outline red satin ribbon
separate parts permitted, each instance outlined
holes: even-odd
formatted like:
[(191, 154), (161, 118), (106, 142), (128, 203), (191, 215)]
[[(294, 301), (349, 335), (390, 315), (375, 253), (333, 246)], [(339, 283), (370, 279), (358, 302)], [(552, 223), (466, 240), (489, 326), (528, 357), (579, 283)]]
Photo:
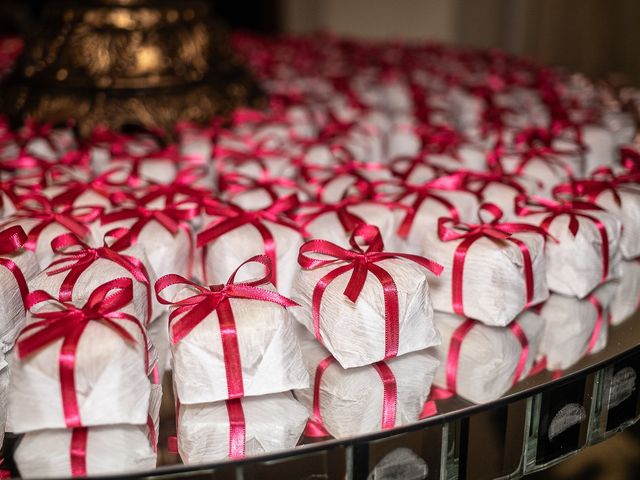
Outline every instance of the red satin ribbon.
[(107, 233), (102, 247), (94, 248), (81, 241), (74, 235), (69, 233), (61, 235), (53, 239), (51, 243), (52, 250), (61, 257), (51, 263), (46, 272), (50, 277), (68, 271), (59, 288), (58, 299), (62, 302), (73, 302), (73, 290), (81, 275), (98, 259), (103, 259), (114, 263), (125, 269), (139, 283), (143, 285), (147, 293), (146, 297), (147, 303), (147, 315), (146, 324), (150, 323), (152, 319), (152, 295), (149, 274), (145, 266), (139, 259), (121, 252), (122, 246), (117, 250), (108, 245), (107, 238), (120, 238), (127, 233), (125, 229), (117, 229)]
[(589, 179), (574, 180), (570, 183), (563, 184), (556, 186), (553, 190), (554, 195), (568, 195), (576, 197), (585, 197), (588, 202), (595, 203), (598, 197), (606, 191), (610, 191), (615, 201), (619, 208), (622, 202), (620, 192), (624, 191), (632, 193), (636, 195), (640, 195), (640, 190), (637, 186), (640, 181), (640, 172), (616, 175), (610, 167), (602, 166), (593, 171)]
[(86, 477), (87, 473), (86, 458), (87, 454), (88, 432), (88, 427), (76, 427), (71, 429), (70, 453), (71, 477)]
[[(441, 241), (454, 241), (461, 240), (454, 253), (452, 276), (452, 304), (454, 312), (465, 317), (463, 300), (464, 267), (467, 253), (473, 244), (481, 238), (486, 238), (496, 242), (508, 241), (518, 246), (522, 254), (525, 285), (525, 306), (529, 306), (533, 300), (534, 293), (533, 264), (528, 246), (521, 240), (512, 235), (519, 233), (537, 233), (547, 237), (548, 233), (540, 227), (527, 224), (499, 222), (503, 214), (501, 209), (494, 204), (486, 203), (480, 206), (479, 214), (480, 220), (479, 224), (460, 223), (451, 218), (441, 217), (438, 223), (438, 234)], [(481, 212), (487, 212), (492, 218), (487, 223), (482, 219)]]
[(335, 363), (335, 358), (330, 355), (321, 361), (316, 368), (314, 379), (312, 409), (312, 413), (306, 424), (304, 435), (313, 438), (320, 438), (330, 436), (330, 434), (324, 426), (320, 406), (320, 390), (322, 377), (325, 371), (331, 364)]
[(90, 223), (97, 219), (103, 211), (102, 207), (97, 206), (75, 207), (68, 207), (56, 208), (46, 197), (36, 194), (24, 196), (18, 206), (18, 211), (7, 220), (4, 225), (19, 219), (39, 220), (39, 222), (28, 231), (28, 238), (24, 245), (24, 248), (35, 251), (38, 239), (42, 231), (49, 225), (55, 223), (59, 224), (70, 232), (81, 238), (86, 238), (90, 235), (90, 231), (86, 224)]
[[(384, 245), (377, 227), (370, 225), (358, 225), (349, 239), (352, 249), (348, 250), (325, 240), (311, 240), (301, 246), (298, 258), (298, 262), (303, 269), (310, 270), (332, 265), (337, 267), (321, 278), (315, 287), (312, 296), (312, 311), (315, 337), (323, 344), (320, 329), (320, 309), (323, 295), (330, 283), (342, 274), (353, 271), (344, 293), (349, 300), (355, 303), (363, 287), (369, 272), (377, 278), (383, 289), (385, 309), (385, 348), (384, 359), (395, 357), (398, 351), (399, 335), (399, 308), (397, 288), (393, 279), (389, 273), (376, 263), (383, 260), (401, 258), (412, 261), (427, 269), (436, 275), (440, 274), (443, 268), (441, 265), (421, 256), (383, 251)], [(330, 259), (317, 259), (307, 255), (309, 253), (330, 257)], [(359, 239), (367, 248), (363, 250), (358, 241)]]
[(226, 400), (225, 402), (227, 409), (229, 424), (229, 445), (228, 456), (232, 459), (239, 459), (244, 458), (245, 454), (246, 438), (246, 427), (244, 413), (242, 406), (242, 400), (238, 398)]
[[(5, 256), (11, 255), (17, 253), (24, 246), (27, 241), (27, 236), (21, 226), (14, 226), (0, 232), (0, 255)], [(20, 294), (22, 300), (23, 308), (26, 308), (25, 304), (29, 291), (27, 282), (21, 270), (16, 263), (9, 258), (0, 257), (0, 265), (8, 269), (15, 278)]]
[[(154, 286), (159, 303), (175, 306), (168, 318), (172, 344), (178, 343), (215, 310), (219, 321), (227, 383), (228, 399), (244, 397), (244, 390), (240, 352), (234, 316), (229, 299), (233, 298), (271, 302), (285, 307), (296, 306), (296, 303), (275, 292), (258, 287), (269, 284), (271, 280), (271, 269), (269, 257), (263, 256), (255, 256), (240, 265), (224, 285), (200, 286), (178, 275), (172, 274), (161, 277)], [(235, 283), (235, 276), (241, 268), (249, 263), (259, 263), (265, 267), (265, 275), (260, 279), (249, 282)], [(196, 291), (195, 295), (175, 302), (166, 299), (161, 295), (162, 291), (175, 285), (186, 286)]]
[(264, 247), (264, 254), (270, 258), (273, 278), (273, 283), (277, 288), (277, 257), (275, 240), (270, 230), (265, 222), (271, 222), (291, 229), (300, 233), (300, 227), (287, 216), (291, 212), (298, 207), (298, 200), (295, 194), (279, 199), (270, 206), (264, 209), (252, 211), (245, 210), (238, 206), (230, 204), (226, 207), (226, 211), (220, 211), (219, 215), (224, 218), (215, 220), (197, 235), (197, 247), (202, 249), (202, 265), (203, 279), (207, 284), (207, 244), (214, 241), (226, 233), (246, 225), (251, 225), (256, 229), (262, 238)]
[(605, 225), (596, 217), (587, 213), (591, 211), (604, 211), (601, 207), (590, 202), (576, 199), (549, 199), (536, 196), (525, 196), (521, 195), (515, 198), (515, 211), (518, 216), (526, 216), (544, 213), (548, 214), (542, 221), (540, 226), (548, 234), (551, 223), (558, 217), (562, 215), (569, 215), (569, 221), (568, 228), (573, 236), (577, 235), (579, 228), (579, 217), (590, 220), (595, 225), (599, 232), (601, 237), (602, 269), (602, 282), (606, 280), (609, 274), (609, 238)]
[(188, 273), (190, 277), (193, 270), (194, 253), (193, 248), (193, 234), (188, 221), (198, 216), (201, 207), (197, 203), (188, 200), (161, 208), (154, 209), (138, 204), (130, 208), (124, 208), (101, 215), (100, 221), (102, 225), (134, 219), (134, 223), (129, 228), (127, 233), (123, 235), (110, 247), (118, 252), (136, 244), (145, 226), (151, 222), (155, 222), (160, 225), (174, 237), (182, 229), (189, 239)]
[[(98, 287), (92, 292), (84, 305), (80, 308), (68, 303), (59, 302), (45, 291), (40, 290), (31, 292), (27, 298), (27, 307), (36, 321), (22, 329), (16, 344), (19, 359), (35, 354), (58, 340), (63, 339), (59, 357), (59, 371), (64, 418), (67, 428), (82, 427), (75, 383), (75, 368), (77, 347), (86, 327), (93, 321), (98, 322), (110, 329), (128, 343), (133, 344), (137, 341), (122, 325), (131, 324), (138, 328), (144, 340), (145, 362), (145, 375), (149, 369), (149, 361), (146, 348), (147, 338), (144, 328), (133, 315), (120, 311), (133, 300), (132, 280), (128, 278), (120, 278), (106, 283)], [(50, 302), (59, 308), (53, 311), (35, 311), (31, 309), (44, 302)]]

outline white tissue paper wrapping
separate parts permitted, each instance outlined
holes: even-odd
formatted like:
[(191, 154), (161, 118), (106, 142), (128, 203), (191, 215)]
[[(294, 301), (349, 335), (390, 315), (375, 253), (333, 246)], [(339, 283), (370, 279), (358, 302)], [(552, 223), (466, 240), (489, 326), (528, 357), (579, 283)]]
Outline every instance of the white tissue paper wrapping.
[[(385, 349), (385, 308), (383, 288), (379, 281), (373, 274), (369, 273), (357, 300), (354, 304), (343, 293), (351, 276), (351, 270), (333, 280), (325, 290), (320, 307), (320, 333), (325, 346), (344, 368), (356, 367), (370, 364), (384, 359)], [(425, 270), (409, 261), (390, 259), (375, 263), (391, 275), (397, 288), (399, 305), (399, 332), (398, 355), (420, 350), (439, 343), (440, 337), (433, 324), (433, 309)], [(293, 298), (301, 307), (290, 308), (293, 316), (313, 334), (312, 303), (313, 290), (321, 278), (342, 264), (341, 262), (313, 270), (301, 270), (297, 278)]]
[[(400, 246), (400, 240), (396, 233), (399, 216), (390, 208), (379, 203), (369, 202), (355, 204), (347, 207), (347, 211), (363, 220), (366, 224), (375, 225), (379, 230), (381, 235), (386, 249), (390, 251), (396, 251)], [(337, 213), (333, 212), (328, 212), (320, 215), (311, 221), (305, 226), (310, 238), (326, 240), (336, 244), (344, 248), (350, 248), (349, 240), (350, 232), (346, 232), (339, 219)]]
[(616, 283), (616, 288), (614, 296), (610, 306), (610, 320), (612, 325), (618, 325), (631, 317), (640, 307), (640, 261), (636, 260), (632, 261), (625, 261), (621, 262), (621, 277)]
[(585, 173), (588, 174), (598, 167), (610, 165), (614, 163), (616, 152), (616, 141), (615, 136), (612, 132), (605, 128), (597, 125), (585, 125), (582, 129), (582, 140), (587, 148), (585, 155)]
[[(157, 455), (150, 440), (151, 435), (145, 420), (145, 425), (112, 425), (88, 428), (86, 459), (86, 472), (88, 476), (118, 474), (155, 470)], [(45, 430), (26, 433), (20, 441), (14, 454), (14, 458), (22, 478), (64, 478), (72, 476), (70, 454), (72, 430), (67, 429)], [(158, 416), (162, 395), (160, 386), (154, 386), (149, 404), (149, 415), (153, 420), (156, 440), (158, 437)]]
[[(583, 298), (601, 283), (603, 271), (602, 242), (601, 235), (594, 222), (578, 215), (579, 228), (575, 238), (569, 229), (570, 215), (560, 215), (553, 220), (548, 229), (550, 235), (558, 242), (548, 239), (545, 250), (546, 266), (546, 277), (549, 289), (553, 292)], [(620, 220), (609, 213), (589, 210), (584, 213), (599, 219), (603, 224), (607, 232), (609, 244), (609, 279), (619, 278), (621, 257), (619, 247), (621, 228)], [(520, 222), (540, 225), (548, 214), (536, 214), (519, 217)]]
[[(84, 330), (77, 347), (74, 373), (76, 393), (82, 424), (88, 426), (119, 424), (142, 424), (146, 422), (151, 384), (145, 370), (145, 351), (150, 350), (149, 364), (154, 365), (157, 359), (154, 348), (145, 342), (139, 328), (130, 322), (118, 322), (137, 342), (132, 346), (110, 328), (96, 321), (90, 321)], [(59, 340), (20, 360), (17, 355), (17, 349), (13, 349), (8, 358), (11, 372), (11, 387), (9, 395), (9, 430), (16, 433), (47, 429), (65, 428), (65, 423), (59, 374), (59, 359), (62, 340)], [(52, 307), (44, 306), (42, 311), (50, 311)], [(34, 322), (27, 317), (27, 325)]]
[[(254, 397), (246, 397), (241, 399), (246, 429), (245, 456), (252, 456), (295, 447), (305, 427), (308, 416), (308, 410), (294, 399), (290, 392)], [(178, 447), (181, 459), (187, 465), (211, 462), (229, 457), (230, 427), (226, 401), (202, 404), (180, 405), (178, 421)]]
[(171, 359), (168, 320), (169, 313), (165, 311), (157, 318), (154, 321), (151, 325), (147, 327), (149, 339), (155, 350), (158, 360), (156, 366), (160, 383), (161, 383), (165, 372), (171, 370)]
[[(482, 200), (496, 205), (503, 211), (503, 221), (517, 222), (519, 220), (515, 212), (515, 198), (522, 193), (517, 189), (507, 184), (499, 182), (489, 182), (482, 191)], [(523, 176), (519, 176), (515, 181), (523, 187), (527, 193), (535, 195), (538, 194), (538, 186), (535, 181), (527, 178)]]
[[(202, 255), (206, 255), (203, 263), (206, 270), (206, 281), (210, 284), (225, 284), (233, 272), (246, 260), (256, 255), (264, 255), (265, 251), (263, 238), (254, 226), (247, 224), (226, 233), (206, 245), (206, 253), (202, 249)], [(299, 268), (297, 262), (298, 251), (303, 242), (303, 237), (299, 232), (289, 227), (270, 222), (264, 220), (264, 224), (270, 232), (275, 242), (277, 277), (277, 287), (279, 292), (286, 296), (290, 295), (296, 273)], [(248, 276), (255, 278), (262, 275), (263, 266), (250, 264), (243, 267), (243, 272), (247, 272)], [(205, 222), (204, 229), (210, 224)]]
[[(366, 366), (350, 369), (343, 369), (336, 361), (324, 371), (320, 384), (320, 409), (323, 425), (333, 437), (343, 438), (381, 430), (384, 395), (384, 388), (381, 378), (373, 366)], [(397, 391), (396, 414), (395, 426), (411, 423), (418, 419), (430, 390), (432, 381), (439, 363), (425, 349), (385, 361), (395, 376)], [(323, 359), (329, 356), (329, 352), (307, 333), (302, 345), (303, 354), (308, 371), (311, 377), (311, 388), (295, 391), (295, 396), (311, 413), (313, 409), (313, 390), (316, 368)]]
[(618, 188), (618, 194), (620, 198), (620, 205), (616, 201), (612, 190), (606, 190), (595, 198), (595, 203), (608, 212), (620, 219), (622, 226), (621, 237), (619, 242), (621, 254), (623, 258), (629, 260), (634, 258), (640, 256), (640, 186), (629, 183)]
[[(517, 174), (529, 178), (538, 184), (539, 188), (539, 193), (544, 196), (550, 196), (553, 188), (559, 183), (565, 183), (570, 181), (569, 171), (565, 167), (565, 165), (569, 167), (573, 173), (578, 169), (580, 164), (580, 156), (566, 155), (556, 155), (553, 160), (548, 161), (537, 157), (529, 160), (524, 168)], [(507, 173), (513, 174), (517, 172), (519, 163), (521, 162), (521, 156), (519, 155), (505, 155), (502, 159), (503, 167)], [(578, 172), (573, 175), (579, 175)]]
[(588, 346), (594, 331), (597, 319), (597, 310), (589, 300), (556, 294), (552, 294), (542, 307), (539, 313), (544, 320), (545, 326), (539, 352), (539, 358), (546, 357), (547, 370), (564, 370), (573, 365), (587, 353), (593, 353), (602, 349), (606, 343), (607, 337), (607, 326), (608, 308), (615, 292), (615, 282), (606, 282), (592, 293), (598, 300), (603, 308), (603, 315), (601, 331), (591, 352), (587, 352)]
[[(466, 254), (463, 275), (463, 308), (466, 316), (492, 326), (506, 326), (526, 307), (526, 287), (522, 253), (518, 245), (508, 241), (498, 243), (483, 237), (473, 243)], [(455, 251), (462, 240), (444, 242), (439, 239), (435, 231), (429, 231), (425, 237), (425, 246), (423, 254), (445, 267), (440, 277), (428, 277), (434, 309), (444, 312), (454, 313), (452, 298), (453, 285), (452, 278)], [(519, 233), (512, 236), (522, 241), (528, 246), (532, 262), (534, 284), (532, 306), (547, 299), (549, 293), (545, 276), (544, 239), (542, 235), (531, 233)]]
[[(229, 298), (235, 320), (245, 396), (254, 396), (308, 387), (308, 375), (304, 366), (298, 340), (293, 329), (294, 324), (286, 309), (274, 303), (255, 300)], [(218, 315), (214, 310), (187, 335), (172, 346), (174, 383), (181, 404), (189, 404), (220, 401), (228, 398), (227, 380)], [(174, 301), (192, 296), (194, 292), (188, 288), (177, 293)]]
[[(429, 231), (437, 231), (438, 221), (440, 217), (450, 217), (451, 214), (448, 208), (439, 201), (427, 196), (416, 211), (409, 234), (406, 239), (406, 249), (411, 253), (420, 253), (425, 251), (425, 237)], [(477, 217), (478, 207), (479, 206), (477, 197), (471, 193), (463, 191), (455, 191), (439, 190), (435, 189), (432, 194), (441, 197), (452, 204), (457, 211), (462, 222), (472, 221)], [(402, 200), (402, 203), (411, 206), (417, 195), (411, 195)], [(404, 210), (398, 210), (400, 219), (398, 223), (400, 226), (407, 214)]]
[[(484, 403), (495, 400), (508, 391), (514, 383), (514, 377), (522, 352), (521, 344), (512, 331), (505, 327), (492, 327), (476, 322), (462, 341), (456, 378), (456, 394), (474, 403)], [(435, 321), (443, 339), (442, 344), (431, 351), (440, 362), (433, 384), (443, 388), (447, 388), (446, 374), (448, 354), (453, 333), (466, 320), (460, 316), (436, 312)], [(530, 309), (519, 315), (515, 321), (522, 329), (529, 343), (529, 347), (526, 364), (520, 379), (527, 376), (536, 358), (544, 327), (544, 321)]]
[[(69, 230), (56, 222), (52, 222), (45, 227), (40, 233), (36, 245), (35, 254), (39, 265), (41, 269), (46, 268), (51, 262), (55, 255), (51, 247), (51, 241), (58, 236), (62, 234), (69, 233)], [(40, 220), (28, 218), (13, 219), (9, 217), (2, 226), (3, 229), (16, 225), (21, 226), (28, 235), (30, 230), (39, 224)], [(103, 236), (98, 232), (99, 228), (96, 221), (92, 224), (83, 223), (83, 225), (89, 229), (88, 237), (81, 239), (91, 246), (98, 246), (98, 240)]]
[(0, 447), (2, 446), (4, 438), (6, 421), (7, 419), (7, 409), (9, 386), (10, 381), (8, 365), (3, 354), (0, 354)]
[[(136, 245), (140, 246), (146, 257), (156, 278), (172, 273), (184, 276), (189, 276), (189, 258), (193, 248), (193, 234), (188, 234), (183, 227), (179, 227), (175, 235), (156, 221), (150, 221), (144, 226), (137, 239)], [(101, 225), (99, 232), (100, 238), (113, 229), (123, 227), (127, 229), (135, 223), (134, 219), (115, 222)], [(121, 252), (135, 257), (136, 250), (130, 253), (131, 249), (126, 249)]]
[[(0, 295), (2, 299), (0, 303), (0, 349), (2, 353), (6, 353), (12, 346), (19, 332), (25, 324), (25, 314), (22, 297), (15, 277), (12, 272), (0, 264)], [(14, 262), (21, 271), (27, 283), (41, 271), (34, 253), (25, 249), (21, 249), (18, 253), (10, 255), (3, 255), (2, 257)]]
[[(129, 271), (115, 262), (102, 258), (98, 258), (87, 267), (75, 283), (72, 293), (72, 301), (86, 300), (95, 289), (106, 282), (120, 278), (131, 278), (133, 285), (133, 300), (126, 308), (144, 325), (147, 321), (148, 301), (147, 297), (148, 293), (147, 286), (137, 281)], [(30, 291), (43, 290), (55, 298), (59, 298), (60, 288), (69, 271), (65, 271), (49, 276), (48, 271), (54, 271), (67, 263), (47, 268), (30, 280), (29, 285)], [(145, 267), (149, 276), (149, 282), (151, 298), (151, 313), (150, 320), (154, 319), (165, 310), (157, 301), (153, 288), (156, 279), (153, 270), (149, 264), (143, 251), (139, 245), (134, 245), (122, 253), (139, 259)], [(65, 256), (57, 256), (55, 260)]]

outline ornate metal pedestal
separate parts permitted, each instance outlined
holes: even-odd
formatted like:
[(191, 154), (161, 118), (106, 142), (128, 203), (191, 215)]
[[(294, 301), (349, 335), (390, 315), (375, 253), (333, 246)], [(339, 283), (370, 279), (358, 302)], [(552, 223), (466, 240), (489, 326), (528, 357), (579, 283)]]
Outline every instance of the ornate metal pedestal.
[(215, 115), (228, 113), (239, 105), (259, 106), (262, 97), (260, 90), (249, 73), (231, 50), (227, 33), (224, 28), (210, 16), (208, 2), (200, 0), (165, 1), (161, 0), (86, 0), (82, 2), (53, 0), (45, 8), (38, 28), (26, 40), (25, 52), (17, 64), (15, 71), (3, 87), (0, 109), (17, 122), (29, 116), (41, 121), (60, 123), (73, 118), (81, 135), (86, 136), (97, 124), (119, 129), (131, 125), (149, 129), (159, 127), (169, 132), (178, 121), (207, 122)]

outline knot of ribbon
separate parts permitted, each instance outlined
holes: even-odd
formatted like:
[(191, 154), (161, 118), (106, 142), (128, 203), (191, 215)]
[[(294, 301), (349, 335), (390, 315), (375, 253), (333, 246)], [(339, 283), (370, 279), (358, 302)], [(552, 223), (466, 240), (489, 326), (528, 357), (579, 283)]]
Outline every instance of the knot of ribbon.
[[(299, 252), (298, 262), (303, 269), (310, 270), (335, 265), (336, 267), (321, 278), (314, 288), (312, 296), (312, 312), (315, 337), (323, 344), (320, 328), (321, 319), (320, 310), (323, 296), (328, 286), (339, 276), (351, 272), (351, 276), (343, 293), (351, 302), (356, 302), (363, 288), (369, 272), (375, 276), (383, 288), (385, 329), (385, 359), (394, 357), (398, 354), (399, 338), (399, 317), (400, 313), (397, 287), (393, 278), (378, 262), (391, 259), (405, 259), (416, 263), (438, 276), (444, 268), (435, 262), (424, 257), (416, 255), (383, 251), (384, 245), (378, 228), (372, 225), (362, 224), (357, 226), (351, 235), (349, 241), (352, 248), (348, 250), (325, 240), (311, 240), (302, 245)], [(323, 258), (315, 258), (309, 254), (321, 255)], [(366, 248), (361, 248), (360, 241)]]
[[(84, 332), (89, 325), (96, 322), (108, 328), (124, 340), (127, 344), (134, 345), (136, 340), (125, 326), (130, 325), (139, 330), (144, 342), (142, 348), (145, 353), (145, 374), (149, 373), (149, 360), (147, 352), (147, 337), (144, 327), (135, 317), (122, 311), (133, 299), (132, 279), (120, 278), (108, 282), (96, 288), (83, 306), (79, 307), (69, 303), (60, 302), (45, 291), (39, 290), (32, 292), (28, 295), (26, 305), (35, 321), (23, 328), (16, 342), (18, 357), (22, 359), (38, 353), (58, 340), (62, 340), (58, 362), (64, 418), (67, 428), (83, 427), (80, 412), (75, 383), (75, 371), (77, 348)], [(34, 308), (46, 302), (51, 308)]]
[(52, 201), (41, 195), (31, 194), (22, 197), (18, 205), (18, 210), (7, 220), (10, 222), (20, 219), (39, 221), (28, 231), (28, 238), (24, 245), (25, 249), (35, 251), (38, 239), (42, 231), (49, 225), (55, 223), (63, 227), (80, 238), (87, 238), (90, 234), (90, 230), (86, 225), (96, 220), (103, 213), (103, 208), (99, 206), (84, 206), (80, 207), (64, 206), (56, 206)]
[(297, 196), (293, 194), (288, 196), (280, 198), (265, 209), (255, 210), (246, 210), (234, 204), (229, 204), (215, 212), (223, 218), (211, 222), (203, 231), (197, 234), (196, 246), (203, 249), (202, 258), (202, 268), (204, 281), (207, 282), (206, 264), (207, 260), (207, 245), (227, 233), (246, 225), (251, 225), (258, 231), (263, 241), (265, 255), (270, 258), (274, 285), (277, 285), (277, 260), (275, 238), (265, 222), (271, 222), (291, 229), (297, 232), (301, 231), (300, 227), (288, 216), (300, 205)]
[[(175, 274), (169, 274), (158, 279), (155, 285), (155, 291), (159, 302), (173, 307), (169, 317), (170, 336), (172, 344), (176, 344), (182, 340), (208, 316), (213, 312), (217, 313), (220, 328), (229, 399), (241, 398), (244, 394), (241, 360), (236, 326), (234, 316), (229, 299), (237, 299), (256, 300), (273, 303), (285, 307), (297, 306), (296, 303), (274, 291), (259, 287), (272, 283), (271, 260), (266, 255), (258, 255), (247, 260), (236, 269), (225, 284), (204, 287)], [(240, 268), (252, 263), (258, 263), (264, 266), (265, 274), (257, 280), (236, 283), (235, 278)], [(176, 286), (192, 290), (195, 295), (179, 300), (169, 300), (163, 297), (162, 293), (165, 289)]]
[(540, 223), (540, 227), (547, 233), (552, 222), (560, 216), (567, 215), (569, 218), (568, 229), (574, 237), (578, 234), (580, 225), (579, 218), (583, 218), (589, 220), (596, 226), (601, 238), (602, 270), (602, 281), (606, 280), (609, 274), (609, 237), (605, 225), (601, 220), (590, 213), (591, 212), (603, 211), (603, 209), (594, 203), (573, 198), (569, 199), (558, 198), (552, 199), (535, 196), (518, 195), (515, 200), (515, 213), (519, 216), (527, 216), (539, 214), (547, 214)]
[[(466, 257), (472, 245), (481, 238), (485, 238), (497, 243), (510, 242), (516, 245), (522, 253), (525, 285), (525, 306), (530, 306), (534, 296), (534, 283), (533, 264), (530, 251), (526, 243), (512, 235), (519, 233), (536, 233), (541, 235), (545, 238), (549, 236), (546, 230), (538, 226), (520, 223), (500, 222), (503, 212), (497, 205), (489, 203), (485, 203), (480, 206), (479, 215), (480, 223), (468, 223), (456, 222), (453, 218), (441, 217), (438, 222), (438, 237), (444, 242), (461, 240), (454, 253), (452, 272), (452, 305), (455, 313), (465, 317), (463, 297), (464, 269)], [(482, 218), (485, 212), (490, 217), (487, 222)]]
[(71, 233), (63, 234), (53, 239), (51, 243), (52, 250), (60, 257), (52, 262), (46, 270), (47, 275), (52, 276), (67, 272), (60, 286), (58, 298), (61, 302), (73, 302), (73, 290), (81, 275), (98, 259), (103, 259), (114, 263), (125, 269), (131, 275), (134, 280), (143, 285), (147, 293), (147, 325), (152, 321), (152, 294), (149, 274), (143, 262), (132, 256), (122, 253), (123, 245), (116, 248), (108, 244), (107, 239), (119, 239), (127, 233), (126, 229), (114, 229), (106, 234), (103, 246), (95, 248), (83, 242)]

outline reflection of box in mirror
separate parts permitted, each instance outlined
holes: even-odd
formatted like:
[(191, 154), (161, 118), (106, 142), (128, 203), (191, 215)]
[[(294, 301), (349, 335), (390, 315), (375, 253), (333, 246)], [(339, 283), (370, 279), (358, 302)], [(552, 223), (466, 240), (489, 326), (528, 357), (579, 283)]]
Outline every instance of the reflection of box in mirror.
[[(320, 421), (330, 434), (337, 438), (343, 438), (355, 435), (378, 431), (382, 428), (385, 422), (383, 415), (387, 399), (385, 385), (380, 373), (373, 365), (344, 369), (335, 361), (322, 372), (319, 388), (319, 397), (314, 398), (314, 388), (296, 390), (295, 395), (310, 411), (314, 411), (315, 402), (319, 402)], [(438, 363), (430, 354), (428, 350), (410, 353), (384, 362), (392, 376), (392, 380), (396, 395), (394, 402), (395, 420), (387, 428), (417, 421), (431, 387), (431, 383)], [(302, 344), (304, 360), (314, 385), (318, 365), (331, 354), (307, 334)]]
[[(533, 310), (526, 310), (511, 324), (519, 327), (524, 335), (527, 351), (513, 330), (514, 326), (506, 327), (492, 327), (454, 315), (439, 312), (435, 313), (435, 322), (443, 338), (442, 344), (431, 349), (440, 362), (434, 381), (434, 385), (454, 391), (460, 396), (475, 403), (484, 403), (499, 398), (518, 380), (525, 377), (535, 360), (543, 328), (543, 321)], [(453, 358), (451, 352), (458, 351), (458, 359)], [(465, 325), (469, 325), (468, 329), (463, 330)]]

